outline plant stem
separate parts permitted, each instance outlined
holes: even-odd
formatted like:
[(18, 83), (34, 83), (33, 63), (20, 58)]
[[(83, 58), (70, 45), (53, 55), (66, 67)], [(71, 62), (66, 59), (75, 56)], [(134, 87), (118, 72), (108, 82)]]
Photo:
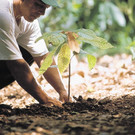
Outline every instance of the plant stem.
[(68, 84), (68, 102), (70, 99), (70, 81), (71, 77), (70, 79), (71, 75), (71, 61), (69, 64), (69, 71)]
[(74, 51), (73, 55), (70, 60), (69, 66), (69, 70), (68, 83), (68, 101), (70, 101), (70, 88), (71, 76), (71, 61), (72, 59), (76, 54)]

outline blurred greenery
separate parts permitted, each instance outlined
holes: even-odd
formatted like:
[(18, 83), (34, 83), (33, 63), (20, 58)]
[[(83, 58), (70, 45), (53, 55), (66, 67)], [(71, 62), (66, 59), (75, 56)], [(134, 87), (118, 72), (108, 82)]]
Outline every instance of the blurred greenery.
[(99, 36), (106, 39), (109, 42), (115, 47), (114, 49), (102, 50), (101, 50), (86, 43), (82, 45), (82, 48), (86, 51), (98, 57), (106, 54), (113, 55), (117, 53), (130, 53), (129, 49), (125, 48), (135, 40), (135, 32), (134, 28), (135, 24), (134, 20), (135, 18), (135, 0), (57, 0), (60, 4), (61, 8), (52, 8), (48, 9), (47, 14), (47, 15), (40, 18), (40, 24), (42, 32), (42, 33), (47, 32), (61, 30), (66, 30), (70, 31), (70, 30), (83, 28), (92, 30)]

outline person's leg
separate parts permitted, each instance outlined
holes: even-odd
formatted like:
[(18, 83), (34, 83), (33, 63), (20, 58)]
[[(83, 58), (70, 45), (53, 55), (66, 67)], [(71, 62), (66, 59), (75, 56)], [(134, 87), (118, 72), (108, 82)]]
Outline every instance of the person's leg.
[(35, 61), (34, 60), (31, 54), (26, 50), (20, 46), (20, 49), (23, 57), (26, 62), (30, 65), (33, 65), (31, 64)]
[(1, 89), (13, 82), (15, 80), (13, 76), (11, 74), (8, 68), (7, 67), (6, 62), (4, 61), (0, 61), (0, 89)]
[[(5, 61), (3, 60), (1, 60), (0, 63), (0, 89), (4, 88), (6, 86), (15, 81), (14, 77), (12, 76), (7, 66)], [(34, 62), (33, 58), (28, 51), (27, 51), (21, 47), (20, 48), (20, 49), (22, 53), (23, 57), (28, 64), (31, 65), (32, 65), (33, 61)]]

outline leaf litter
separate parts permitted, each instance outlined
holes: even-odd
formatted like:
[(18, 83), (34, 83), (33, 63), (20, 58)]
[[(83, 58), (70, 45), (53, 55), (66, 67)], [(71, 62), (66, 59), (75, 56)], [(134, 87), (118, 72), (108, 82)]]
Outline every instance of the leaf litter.
[[(130, 55), (124, 54), (119, 55), (111, 56), (104, 56), (98, 59), (96, 66), (89, 72), (88, 66), (85, 60), (78, 63), (75, 58), (73, 59), (71, 72), (71, 95), (74, 96), (74, 103), (67, 103), (63, 104), (63, 108), (55, 107), (47, 107), (47, 106), (38, 104), (38, 102), (28, 94), (15, 82), (4, 88), (0, 92), (0, 134), (13, 135), (34, 135), (32, 134), (41, 135), (93, 135), (97, 134), (102, 135), (128, 135), (126, 134), (134, 135), (135, 131), (135, 68), (135, 64)], [(38, 71), (37, 67), (34, 63), (31, 68), (34, 75), (42, 86), (44, 90), (46, 90), (48, 94), (53, 97), (58, 98), (58, 95), (53, 89), (43, 78), (44, 77), (38, 75)], [(68, 69), (63, 75), (63, 81), (66, 87), (68, 86)]]

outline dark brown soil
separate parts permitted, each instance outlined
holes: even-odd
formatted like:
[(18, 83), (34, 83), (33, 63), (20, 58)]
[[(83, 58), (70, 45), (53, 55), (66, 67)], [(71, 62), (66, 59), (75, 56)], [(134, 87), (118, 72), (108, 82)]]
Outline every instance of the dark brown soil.
[[(75, 66), (75, 62), (72, 63), (72, 67), (76, 67), (71, 70), (72, 71), (71, 80), (71, 96), (76, 96), (76, 102), (63, 104), (63, 108), (59, 108), (55, 106), (50, 108), (44, 105), (41, 105), (27, 93), (15, 82), (8, 86), (0, 90), (0, 135), (135, 135), (135, 61), (132, 61), (131, 55), (123, 54), (122, 55), (108, 56), (104, 56), (99, 59), (94, 69), (90, 71), (89, 70), (86, 62), (80, 62)], [(36, 65), (34, 63), (32, 70), (39, 82), (47, 93), (49, 96), (59, 99), (58, 95), (50, 85), (41, 77), (38, 78), (38, 70)], [(68, 72), (63, 73), (63, 80), (66, 87), (68, 86)]]
[(80, 96), (74, 99), (77, 101), (73, 103), (67, 103), (63, 104), (63, 108), (55, 107), (57, 106), (52, 107), (48, 107), (44, 105), (36, 104), (31, 105), (24, 108), (12, 108), (11, 106), (3, 104), (0, 105), (0, 134), (3, 135), (23, 135), (78, 135), (135, 135), (135, 96), (131, 97), (132, 96), (124, 96), (115, 100), (111, 100), (107, 98), (100, 100), (89, 98), (85, 100)]

